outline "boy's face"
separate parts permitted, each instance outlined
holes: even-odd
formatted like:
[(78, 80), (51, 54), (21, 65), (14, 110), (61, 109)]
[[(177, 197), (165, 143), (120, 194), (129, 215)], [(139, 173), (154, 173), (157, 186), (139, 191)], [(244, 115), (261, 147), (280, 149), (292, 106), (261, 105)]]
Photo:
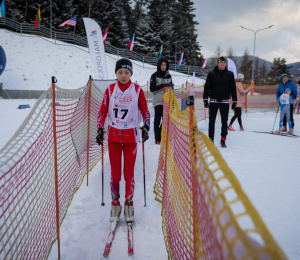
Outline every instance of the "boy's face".
[(121, 84), (125, 84), (129, 82), (131, 78), (131, 73), (128, 69), (124, 68), (122, 68), (118, 70), (116, 74), (118, 80)]
[(286, 94), (291, 95), (291, 90), (290, 90), (286, 92)]
[(166, 64), (165, 62), (161, 64), (161, 71), (166, 71), (167, 66), (167, 62)]

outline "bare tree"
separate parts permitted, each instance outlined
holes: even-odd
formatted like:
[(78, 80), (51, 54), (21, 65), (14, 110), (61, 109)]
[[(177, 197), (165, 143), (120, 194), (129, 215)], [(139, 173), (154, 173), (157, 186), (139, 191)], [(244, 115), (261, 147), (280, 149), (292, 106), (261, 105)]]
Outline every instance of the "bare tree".
[(222, 54), (223, 50), (221, 48), (219, 44), (218, 45), (216, 48), (215, 52), (210, 59), (210, 61), (207, 65), (209, 66), (207, 66), (209, 70), (214, 68), (217, 64), (218, 59), (221, 55), (222, 57)]
[(234, 62), (236, 66), (237, 67), (238, 67), (236, 55), (235, 57), (234, 53), (235, 55), (233, 48), (231, 47), (230, 46), (227, 50), (227, 57), (234, 61)]
[(94, 2), (94, 0), (86, 0), (87, 3), (89, 8), (88, 18), (90, 18), (90, 16), (91, 8)]

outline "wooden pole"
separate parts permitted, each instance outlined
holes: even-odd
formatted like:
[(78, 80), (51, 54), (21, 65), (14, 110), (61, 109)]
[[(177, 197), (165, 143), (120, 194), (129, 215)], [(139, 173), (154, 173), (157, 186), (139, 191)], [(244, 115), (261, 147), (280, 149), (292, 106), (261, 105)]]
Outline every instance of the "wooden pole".
[(90, 75), (89, 82), (89, 91), (88, 112), (88, 128), (87, 145), (87, 185), (88, 187), (88, 182), (89, 166), (89, 155), (90, 139), (90, 117), (91, 111), (90, 113), (91, 103), (91, 87), (92, 79)]
[(58, 187), (58, 168), (57, 161), (58, 163), (57, 156), (57, 145), (56, 126), (56, 114), (55, 91), (55, 83), (57, 82), (55, 78), (56, 77), (52, 77), (52, 99), (53, 119), (53, 127), (54, 153), (54, 157), (55, 177), (55, 188), (56, 208), (56, 221), (57, 231), (58, 251), (58, 259), (60, 259), (60, 232), (59, 213), (59, 206)]

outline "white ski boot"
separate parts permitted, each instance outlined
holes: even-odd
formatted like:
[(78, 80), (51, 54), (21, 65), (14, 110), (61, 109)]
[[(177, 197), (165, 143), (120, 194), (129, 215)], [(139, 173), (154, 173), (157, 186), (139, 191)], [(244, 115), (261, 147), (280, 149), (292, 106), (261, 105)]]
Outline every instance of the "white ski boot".
[(290, 128), (288, 132), (288, 134), (293, 134), (293, 128)]
[(119, 200), (112, 200), (111, 204), (110, 219), (111, 222), (115, 221), (118, 222), (119, 220), (122, 209), (121, 205), (120, 204)]
[(128, 222), (133, 222), (135, 219), (134, 214), (134, 210), (133, 201), (131, 200), (126, 200), (124, 205), (124, 209), (125, 221)]
[(281, 128), (280, 126), (279, 131), (275, 131), (275, 133), (280, 134), (282, 134), (282, 126)]

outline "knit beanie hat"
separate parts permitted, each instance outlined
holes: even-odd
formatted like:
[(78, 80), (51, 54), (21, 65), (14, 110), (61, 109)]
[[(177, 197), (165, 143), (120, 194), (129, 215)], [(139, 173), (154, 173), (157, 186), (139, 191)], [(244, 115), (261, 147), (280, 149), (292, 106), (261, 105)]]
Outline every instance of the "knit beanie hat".
[(245, 77), (244, 76), (242, 73), (238, 73), (237, 75), (237, 79), (241, 79)]
[(218, 63), (222, 61), (225, 61), (226, 63), (226, 58), (222, 56), (218, 59)]
[(291, 91), (290, 87), (285, 87), (284, 91), (285, 91), (286, 94), (288, 91)]
[(280, 80), (284, 79), (282, 78), (286, 76), (289, 80), (289, 75), (285, 73), (281, 75)]
[(121, 59), (116, 62), (115, 73), (119, 70), (119, 69), (124, 68), (128, 69), (131, 73), (132, 76), (133, 74), (133, 70), (132, 63), (129, 59), (123, 58)]

